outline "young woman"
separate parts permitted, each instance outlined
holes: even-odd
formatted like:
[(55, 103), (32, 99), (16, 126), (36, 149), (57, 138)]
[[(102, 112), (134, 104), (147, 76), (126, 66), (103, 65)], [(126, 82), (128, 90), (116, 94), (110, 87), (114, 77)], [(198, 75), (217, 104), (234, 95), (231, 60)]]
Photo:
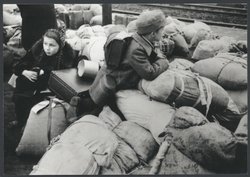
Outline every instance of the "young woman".
[(16, 87), (14, 91), (13, 99), (15, 104), (15, 109), (17, 120), (9, 123), (9, 127), (20, 127), (24, 125), (28, 117), (30, 110), (32, 106), (41, 101), (45, 96), (39, 92), (47, 89), (49, 76), (52, 70), (56, 70), (70, 68), (75, 67), (77, 63), (77, 55), (75, 51), (65, 42), (64, 32), (56, 29), (48, 29), (41, 39), (37, 41), (27, 53), (20, 61), (19, 63), (14, 66), (14, 72), (18, 77), (16, 81)]
[(92, 85), (89, 90), (88, 94), (83, 94), (78, 97), (73, 97), (71, 100), (71, 107), (68, 112), (67, 118), (77, 116), (85, 112), (90, 112), (95, 109), (100, 109), (103, 105), (112, 103), (112, 99), (117, 91), (127, 89), (136, 89), (138, 84), (141, 79), (152, 80), (154, 79), (168, 68), (168, 60), (165, 58), (161, 58), (155, 51), (154, 46), (154, 42), (161, 40), (163, 29), (166, 23), (165, 16), (162, 11), (156, 10), (143, 12), (136, 21), (137, 32), (132, 35), (132, 40), (128, 47), (125, 55), (117, 68), (111, 68), (105, 64), (103, 65), (101, 69), (98, 73)]

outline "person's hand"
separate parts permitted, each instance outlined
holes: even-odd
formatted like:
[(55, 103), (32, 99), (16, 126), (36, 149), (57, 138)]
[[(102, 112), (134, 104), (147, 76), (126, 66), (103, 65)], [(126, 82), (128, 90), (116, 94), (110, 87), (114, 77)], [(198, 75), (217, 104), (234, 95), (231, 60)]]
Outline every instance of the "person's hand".
[(41, 69), (39, 73), (39, 77), (40, 76), (44, 74), (44, 70)]
[(24, 70), (22, 73), (22, 75), (23, 75), (32, 82), (35, 82), (37, 80), (38, 76), (37, 77), (37, 72), (28, 70)]

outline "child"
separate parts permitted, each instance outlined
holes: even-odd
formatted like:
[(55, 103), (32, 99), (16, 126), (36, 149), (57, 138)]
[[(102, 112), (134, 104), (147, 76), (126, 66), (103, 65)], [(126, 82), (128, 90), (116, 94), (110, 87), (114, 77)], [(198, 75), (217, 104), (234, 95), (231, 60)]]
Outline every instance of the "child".
[(66, 69), (67, 68), (75, 67), (77, 62), (76, 59), (76, 54), (70, 46), (70, 45), (65, 42), (65, 37), (63, 32), (59, 30), (55, 29), (48, 29), (40, 40), (36, 42), (23, 58), (21, 59), (19, 63), (14, 66), (14, 72), (18, 77), (16, 81), (16, 87), (14, 91), (13, 99), (15, 104), (15, 110), (17, 118), (17, 121), (13, 121), (9, 123), (9, 127), (20, 127), (24, 125), (28, 117), (30, 110), (34, 105), (42, 100), (44, 96), (39, 92), (47, 89), (49, 76), (52, 70)]
[[(169, 64), (167, 59), (159, 57), (154, 49), (154, 42), (159, 41), (162, 37), (163, 29), (166, 23), (165, 16), (162, 11), (156, 10), (151, 11), (146, 11), (141, 14), (136, 21), (137, 32), (132, 35), (132, 39), (122, 60), (117, 68), (112, 68), (104, 64), (98, 73), (94, 81), (87, 94), (82, 94), (78, 97), (73, 97), (71, 100), (71, 106), (68, 112), (67, 118), (76, 117), (74, 120), (81, 114), (85, 112), (93, 113), (90, 111), (95, 110), (101, 110), (102, 106), (106, 104), (113, 104), (114, 100), (115, 93), (120, 90), (129, 89), (136, 89), (138, 84), (141, 79), (152, 80), (154, 79), (168, 68)], [(97, 114), (100, 112), (93, 112)]]

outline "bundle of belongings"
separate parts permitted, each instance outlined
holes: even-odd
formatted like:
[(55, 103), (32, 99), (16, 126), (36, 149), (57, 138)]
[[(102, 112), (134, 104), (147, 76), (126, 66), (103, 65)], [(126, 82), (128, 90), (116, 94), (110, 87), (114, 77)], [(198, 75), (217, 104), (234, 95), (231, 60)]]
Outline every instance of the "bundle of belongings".
[(120, 24), (101, 26), (100, 20), (100, 6), (84, 4), (80, 5), (57, 5), (58, 17), (67, 24), (66, 40), (74, 49), (79, 51), (79, 55), (83, 58), (76, 68), (52, 72), (49, 83), (49, 88), (57, 96), (39, 103), (32, 108), (20, 142), (16, 150), (18, 155), (31, 155), (41, 157), (39, 161), (33, 168), (30, 175), (101, 175), (138, 174), (205, 174), (228, 173), (245, 173), (247, 168), (247, 162), (246, 158), (248, 134), (247, 129), (247, 111), (247, 41), (238, 41), (230, 37), (216, 35), (206, 23), (196, 21), (190, 25), (168, 16), (163, 32), (163, 39), (154, 47), (170, 61), (169, 68), (153, 80), (149, 81), (142, 79), (135, 90), (120, 90), (115, 94), (117, 107), (124, 117), (123, 118), (106, 104), (99, 115), (84, 115), (73, 123), (66, 119), (70, 98), (88, 89), (100, 68), (105, 61), (105, 55), (110, 55), (104, 48), (111, 33), (110, 29), (116, 29), (113, 33), (113, 37), (126, 36), (117, 42), (123, 43), (127, 35), (121, 35), (120, 31), (127, 34), (135, 30), (133, 18), (126, 28)]

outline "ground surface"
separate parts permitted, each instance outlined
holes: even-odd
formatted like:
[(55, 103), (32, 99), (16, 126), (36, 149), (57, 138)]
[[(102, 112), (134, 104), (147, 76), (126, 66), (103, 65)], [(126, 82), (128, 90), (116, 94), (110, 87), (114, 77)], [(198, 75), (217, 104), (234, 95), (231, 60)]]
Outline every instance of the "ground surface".
[[(8, 80), (10, 76), (10, 73), (5, 73), (4, 76), (4, 83), (3, 87), (4, 93), (4, 126), (5, 124), (4, 131), (4, 171), (5, 175), (27, 175), (31, 172), (32, 168), (32, 166), (36, 164), (38, 161), (38, 159), (30, 158), (26, 157), (24, 158), (20, 158), (16, 156), (15, 152), (15, 148), (20, 140), (21, 132), (16, 130), (12, 130), (8, 129), (6, 125), (10, 121), (15, 119), (14, 109), (14, 105), (11, 99), (12, 98), (13, 90), (7, 83)], [(211, 26), (212, 30), (218, 34), (225, 36), (229, 36), (233, 37), (237, 40), (247, 40), (247, 30), (238, 29), (232, 28), (221, 27)]]

